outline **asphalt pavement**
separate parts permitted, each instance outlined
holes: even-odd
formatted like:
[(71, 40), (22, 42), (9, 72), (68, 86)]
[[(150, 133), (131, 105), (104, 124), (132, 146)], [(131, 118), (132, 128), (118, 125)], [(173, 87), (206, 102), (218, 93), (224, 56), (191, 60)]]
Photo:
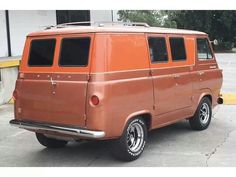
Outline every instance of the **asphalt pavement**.
[[(105, 141), (70, 142), (65, 148), (59, 149), (46, 149), (38, 143), (34, 134), (28, 131), (10, 126), (8, 121), (14, 118), (13, 109), (13, 105), (4, 105), (0, 107), (0, 166), (5, 167), (10, 167), (14, 166), (21, 167), (29, 167), (73, 166), (77, 167), (98, 166), (106, 167), (113, 166), (135, 166), (169, 167), (176, 166), (185, 167), (190, 166), (194, 167), (209, 166), (236, 166), (236, 105), (221, 105), (216, 107), (213, 112), (213, 116), (211, 124), (207, 130), (201, 131), (195, 131), (191, 130), (188, 121), (184, 120), (175, 124), (166, 127), (151, 131), (149, 134), (148, 144), (143, 154), (138, 160), (131, 162), (121, 162), (115, 159), (111, 156), (110, 149), (111, 141)], [(223, 69), (224, 81), (222, 91), (224, 93), (236, 93), (236, 54), (217, 54), (217, 59), (219, 66)]]

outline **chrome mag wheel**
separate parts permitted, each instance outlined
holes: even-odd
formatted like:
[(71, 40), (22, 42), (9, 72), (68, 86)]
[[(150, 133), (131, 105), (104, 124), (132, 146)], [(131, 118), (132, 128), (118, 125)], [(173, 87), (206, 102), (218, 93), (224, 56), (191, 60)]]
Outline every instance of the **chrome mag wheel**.
[(210, 109), (208, 104), (207, 103), (203, 103), (201, 106), (200, 111), (200, 115), (199, 113), (201, 123), (204, 124), (206, 124), (208, 122), (210, 115)]
[(200, 102), (196, 111), (193, 117), (189, 119), (189, 122), (192, 129), (197, 130), (203, 130), (207, 129), (211, 121), (212, 111), (212, 105), (211, 101), (208, 97), (204, 97)]
[(147, 140), (147, 128), (146, 123), (142, 117), (137, 117), (127, 122), (127, 124), (123, 132), (121, 137), (113, 142), (113, 146), (112, 151), (113, 155), (118, 159), (124, 161), (131, 161), (135, 160), (141, 155), (144, 150)]
[(143, 144), (144, 138), (144, 131), (142, 126), (138, 123), (134, 123), (130, 125), (127, 130), (127, 143), (128, 147), (131, 152), (135, 153), (139, 151)]

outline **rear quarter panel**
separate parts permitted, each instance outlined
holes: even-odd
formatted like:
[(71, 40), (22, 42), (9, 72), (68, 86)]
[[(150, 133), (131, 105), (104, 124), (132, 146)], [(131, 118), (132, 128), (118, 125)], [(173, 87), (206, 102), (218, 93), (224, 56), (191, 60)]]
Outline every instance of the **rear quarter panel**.
[[(98, 50), (94, 49), (95, 52), (91, 67), (91, 79), (88, 85), (88, 98), (95, 94), (100, 97), (100, 103), (97, 107), (91, 105), (90, 99), (87, 100), (87, 119), (86, 124), (88, 128), (105, 130), (107, 138), (118, 137), (122, 134), (125, 124), (133, 115), (141, 113), (148, 113), (152, 114), (153, 98), (153, 86), (152, 79), (150, 75), (148, 56), (148, 52), (146, 44), (145, 35), (143, 34), (122, 34), (116, 33), (114, 34), (97, 34), (95, 38), (95, 47), (97, 42), (104, 45), (98, 47), (102, 50)], [(105, 65), (101, 66), (100, 61), (105, 57)], [(104, 67), (104, 71), (100, 72), (100, 67)], [(96, 51), (100, 53), (98, 55)]]

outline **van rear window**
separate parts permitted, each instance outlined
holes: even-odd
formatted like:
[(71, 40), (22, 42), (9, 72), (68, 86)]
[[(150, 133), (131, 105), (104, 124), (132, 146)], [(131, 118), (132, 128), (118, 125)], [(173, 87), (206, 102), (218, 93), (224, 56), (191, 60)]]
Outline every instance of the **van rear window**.
[(54, 53), (55, 49), (56, 40), (54, 39), (39, 39), (35, 40), (32, 40), (31, 43), (29, 56), (28, 63), (29, 66), (36, 66), (43, 67), (52, 66), (53, 62)]
[(62, 44), (60, 55), (59, 65), (62, 66), (87, 66), (88, 62), (89, 54), (90, 43), (90, 39), (89, 37), (85, 37), (83, 38), (63, 38), (61, 46)]

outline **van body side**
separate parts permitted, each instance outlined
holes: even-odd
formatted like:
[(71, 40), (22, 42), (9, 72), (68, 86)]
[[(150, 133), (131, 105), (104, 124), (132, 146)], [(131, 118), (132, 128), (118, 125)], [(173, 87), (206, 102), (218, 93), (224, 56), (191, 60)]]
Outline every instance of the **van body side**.
[[(70, 35), (70, 38), (87, 37), (92, 37), (88, 66), (84, 67), (62, 67), (58, 66), (61, 44), (62, 39), (67, 37), (66, 35), (56, 36), (57, 41), (55, 50), (54, 63), (52, 67), (30, 67), (27, 65), (31, 41), (37, 39), (37, 37), (27, 39), (20, 70), (19, 78), (16, 84), (16, 90), (21, 90), (19, 94), (20, 100), (15, 102), (15, 113), (16, 119), (25, 120), (36, 121), (69, 126), (81, 127), (87, 129), (102, 131), (106, 132), (105, 138), (115, 138), (121, 136), (127, 122), (134, 117), (139, 116), (145, 116), (149, 125), (149, 130), (171, 124), (181, 119), (192, 117), (202, 97), (209, 96), (212, 100), (213, 105), (216, 106), (222, 83), (222, 73), (218, 68), (215, 57), (211, 60), (207, 61), (202, 61), (197, 59), (196, 38), (200, 36), (190, 35), (184, 35), (187, 54), (187, 59), (184, 61), (173, 62), (171, 55), (169, 40), (170, 37), (178, 37), (183, 35), (134, 33), (97, 33), (95, 34), (88, 34)], [(152, 63), (150, 60), (147, 37), (154, 37), (164, 37), (167, 42), (169, 61), (165, 63)], [(100, 100), (100, 104), (97, 106), (92, 105), (90, 98), (96, 94)], [(51, 79), (59, 84), (55, 87), (51, 85)], [(38, 39), (52, 39), (51, 35)], [(39, 98), (37, 92), (42, 92)], [(201, 36), (200, 37), (207, 38), (207, 36)]]
[(124, 27), (103, 26), (93, 27), (89, 26), (81, 27), (73, 27), (69, 24), (47, 30), (30, 34), (26, 40), (18, 77), (13, 95), (15, 101), (14, 105), (15, 119), (11, 120), (10, 124), (36, 133), (37, 140), (44, 146), (51, 148), (64, 147), (69, 140), (92, 139), (104, 140), (113, 138), (113, 150), (117, 157), (123, 160), (129, 161), (137, 159), (143, 151), (147, 140), (149, 130), (172, 124), (183, 119), (189, 120), (191, 128), (195, 130), (206, 130), (211, 122), (212, 110), (217, 104), (223, 103), (220, 92), (223, 80), (222, 71), (218, 66), (210, 41), (206, 33), (196, 31), (148, 27), (148, 25), (142, 26), (123, 25)]

